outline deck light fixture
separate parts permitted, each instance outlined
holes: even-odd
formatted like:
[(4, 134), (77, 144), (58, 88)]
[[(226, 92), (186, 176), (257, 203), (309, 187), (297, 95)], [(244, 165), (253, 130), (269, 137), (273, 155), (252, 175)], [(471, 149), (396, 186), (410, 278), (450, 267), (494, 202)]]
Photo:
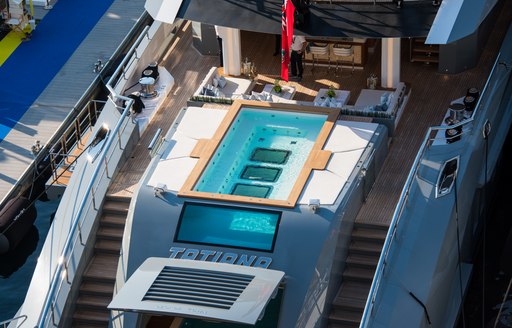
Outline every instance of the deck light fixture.
[(310, 210), (315, 213), (318, 209), (320, 206), (320, 200), (318, 199), (310, 199), (308, 205)]
[(89, 147), (87, 155), (87, 158), (90, 163), (93, 163), (94, 161), (98, 156), (102, 150), (110, 133), (110, 130), (107, 124), (104, 123), (96, 133), (93, 140), (92, 141), (88, 147)]
[(165, 194), (167, 186), (165, 184), (161, 183), (157, 183), (157, 185), (152, 189), (154, 189), (154, 193), (155, 197), (160, 197), (164, 195), (162, 194)]

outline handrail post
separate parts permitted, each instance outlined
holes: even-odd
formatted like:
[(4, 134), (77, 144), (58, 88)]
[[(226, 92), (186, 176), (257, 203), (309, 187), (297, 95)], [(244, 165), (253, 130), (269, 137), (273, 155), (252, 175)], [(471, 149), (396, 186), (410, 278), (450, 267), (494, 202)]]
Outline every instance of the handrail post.
[(86, 245), (83, 243), (82, 232), (81, 225), (78, 225), (79, 240), (81, 245), (84, 246)]
[(76, 120), (75, 123), (76, 127), (75, 125), (76, 132), (77, 144), (78, 144), (82, 145), (81, 134), (80, 128), (80, 124), (79, 120)]
[(95, 195), (94, 190), (95, 189), (91, 188), (92, 199), (93, 205), (93, 209), (97, 211), (98, 209), (96, 208)]
[(122, 146), (121, 137), (120, 131), (117, 131), (117, 133), (119, 148), (121, 150), (123, 150)]
[(50, 306), (51, 310), (52, 322), (54, 326), (56, 326), (55, 322), (54, 307), (54, 303), (52, 302)]
[(67, 262), (65, 258), (63, 258), (64, 272), (64, 273), (66, 277), (66, 281), (68, 284), (72, 284), (71, 283), (69, 280), (68, 269)]
[(58, 177), (56, 170), (55, 158), (53, 153), (51, 153), (49, 154), (50, 158), (50, 167), (52, 171), (53, 176), (55, 181), (59, 178)]
[(111, 179), (110, 178), (112, 177), (109, 176), (108, 167), (108, 163), (106, 157), (104, 157), (104, 161), (106, 174), (107, 178)]

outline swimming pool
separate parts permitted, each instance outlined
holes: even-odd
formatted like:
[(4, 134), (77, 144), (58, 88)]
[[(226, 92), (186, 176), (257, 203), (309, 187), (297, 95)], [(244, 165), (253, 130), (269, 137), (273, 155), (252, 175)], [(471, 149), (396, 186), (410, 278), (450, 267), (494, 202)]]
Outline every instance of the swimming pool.
[(304, 165), (328, 116), (327, 114), (317, 114), (287, 111), (268, 110), (253, 108), (242, 108), (238, 114), (194, 187), (194, 191), (221, 194), (226, 194), (280, 200), (287, 200), (298, 176)]
[[(224, 115), (220, 123), (212, 123), (216, 131), (207, 138), (198, 138), (188, 158), (196, 161), (179, 189), (178, 196), (200, 199), (205, 199), (294, 208), (313, 170), (324, 170), (333, 152), (322, 149), (336, 123), (339, 111), (335, 109), (302, 105), (243, 100), (236, 100)], [(201, 122), (201, 124), (208, 128), (208, 122)]]

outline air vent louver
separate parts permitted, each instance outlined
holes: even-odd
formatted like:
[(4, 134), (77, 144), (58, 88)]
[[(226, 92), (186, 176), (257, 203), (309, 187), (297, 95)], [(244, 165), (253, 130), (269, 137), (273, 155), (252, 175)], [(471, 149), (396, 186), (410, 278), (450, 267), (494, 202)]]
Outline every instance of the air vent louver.
[(187, 304), (205, 306), (224, 309), (230, 309), (233, 304), (238, 298), (249, 284), (254, 278), (254, 276), (234, 273), (199, 270), (188, 268), (165, 266), (159, 274), (145, 295), (142, 301), (154, 301)]

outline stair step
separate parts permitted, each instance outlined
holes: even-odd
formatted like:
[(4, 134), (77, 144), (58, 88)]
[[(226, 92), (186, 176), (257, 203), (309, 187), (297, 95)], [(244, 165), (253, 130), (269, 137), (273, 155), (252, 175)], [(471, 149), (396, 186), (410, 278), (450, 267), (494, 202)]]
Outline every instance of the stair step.
[(389, 225), (385, 224), (373, 223), (357, 221), (357, 222), (354, 223), (354, 229), (359, 228), (371, 229), (376, 230), (383, 230), (387, 232), (389, 229)]
[(120, 240), (100, 239), (97, 239), (94, 248), (96, 252), (115, 254), (119, 255), (121, 247), (122, 241)]
[(86, 324), (99, 325), (107, 327), (110, 319), (110, 313), (107, 311), (98, 311), (86, 309), (80, 309), (74, 312), (73, 319), (74, 323), (79, 324)]
[(358, 328), (359, 326), (359, 324), (349, 323), (341, 323), (329, 322), (327, 326), (329, 328)]
[(108, 311), (107, 307), (110, 302), (111, 302), (112, 298), (111, 296), (106, 296), (86, 295), (80, 295), (76, 301), (76, 305), (78, 309), (92, 309), (100, 311)]
[(105, 227), (100, 227), (97, 232), (97, 238), (100, 239), (118, 240), (122, 240), (123, 233), (123, 229), (112, 227), (107, 227), (109, 226)]
[(107, 328), (108, 326), (108, 324), (103, 324), (105, 323), (99, 324), (87, 323), (73, 322), (72, 327), (75, 328), (98, 328), (102, 327)]
[(374, 270), (370, 270), (361, 268), (353, 267), (348, 267), (344, 270), (343, 274), (343, 278), (347, 280), (353, 281), (357, 281), (370, 282), (370, 284), (373, 279), (374, 274)]
[(387, 230), (370, 228), (366, 227), (354, 227), (352, 233), (352, 239), (363, 240), (373, 240), (379, 242), (383, 244), (386, 238), (387, 232)]
[(434, 56), (430, 57), (429, 56), (413, 55), (411, 59), (411, 62), (418, 62), (433, 63), (437, 63), (439, 62), (439, 58)]
[(89, 281), (85, 280), (87, 281), (83, 281), (80, 287), (80, 294), (83, 295), (100, 295), (112, 297), (114, 288), (114, 284), (110, 283), (94, 281)]
[(121, 196), (114, 195), (110, 194), (108, 194), (105, 196), (105, 200), (111, 202), (127, 203), (128, 205), (131, 201), (131, 197)]
[(129, 203), (113, 201), (105, 201), (105, 202), (102, 208), (103, 214), (112, 214), (127, 215), (128, 211)]
[(357, 240), (352, 240), (349, 246), (349, 254), (363, 254), (367, 255), (380, 256), (380, 254), (382, 250), (383, 243), (378, 243), (373, 241)]
[(331, 313), (335, 313), (342, 310), (357, 310), (362, 312), (363, 311), (366, 304), (366, 299), (362, 300), (358, 299), (351, 299), (343, 297), (339, 297), (334, 300), (333, 305), (331, 312)]
[(371, 282), (348, 281), (344, 281), (341, 286), (335, 299), (336, 300), (343, 298), (367, 301), (366, 300), (371, 286)]
[(438, 53), (439, 51), (439, 45), (433, 45), (421, 43), (417, 43), (413, 45), (412, 49), (413, 51), (422, 52), (427, 52)]
[(347, 311), (340, 311), (336, 313), (332, 314), (329, 315), (329, 326), (332, 327), (331, 324), (346, 325), (342, 327), (359, 327), (360, 321), (362, 316), (362, 312), (346, 310)]
[(84, 274), (84, 278), (96, 282), (114, 282), (116, 277), (117, 263), (119, 259), (119, 255), (105, 254), (95, 254), (86, 269)]
[(83, 280), (81, 284), (78, 297), (76, 301), (76, 309), (73, 315), (73, 327), (89, 328), (108, 327), (110, 319), (110, 312), (107, 307), (111, 300), (113, 294), (119, 256), (128, 208), (131, 200), (129, 197), (123, 197), (107, 195), (102, 209), (103, 213), (100, 219), (100, 226), (96, 234), (95, 252), (88, 264), (83, 275)]
[(369, 268), (375, 270), (379, 260), (379, 255), (375, 254), (365, 254), (351, 253), (347, 258), (346, 263), (350, 266), (356, 267)]
[(126, 221), (126, 215), (122, 215), (109, 213), (105, 213), (101, 216), (100, 221), (100, 225), (102, 226), (117, 227), (123, 229), (125, 225)]

